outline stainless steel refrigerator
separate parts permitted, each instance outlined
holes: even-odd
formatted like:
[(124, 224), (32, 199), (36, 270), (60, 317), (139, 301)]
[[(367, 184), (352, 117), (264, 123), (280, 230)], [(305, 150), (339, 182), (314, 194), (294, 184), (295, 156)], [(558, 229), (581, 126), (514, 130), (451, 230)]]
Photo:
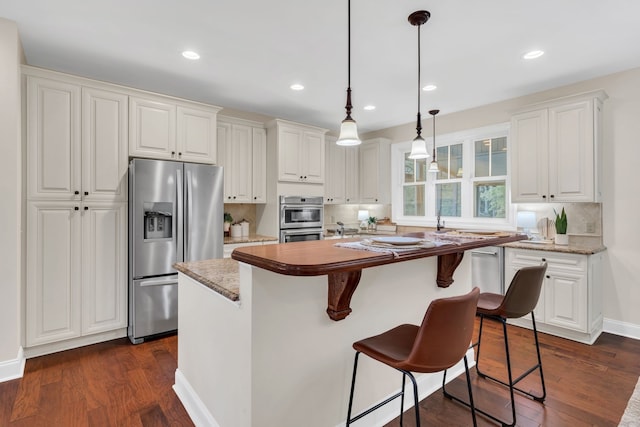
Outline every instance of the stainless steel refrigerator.
[(143, 159), (133, 159), (129, 166), (129, 317), (128, 336), (133, 344), (143, 343), (145, 337), (177, 330), (178, 291), (177, 286), (177, 272), (172, 266), (175, 262), (223, 258), (223, 171), (221, 167), (199, 164)]

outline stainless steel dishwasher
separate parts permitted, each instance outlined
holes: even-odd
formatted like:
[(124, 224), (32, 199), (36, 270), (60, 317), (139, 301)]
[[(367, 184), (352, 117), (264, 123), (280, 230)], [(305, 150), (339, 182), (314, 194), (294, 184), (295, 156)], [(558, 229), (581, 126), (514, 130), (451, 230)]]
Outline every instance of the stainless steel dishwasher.
[(479, 287), (481, 292), (488, 292), (500, 294), (504, 294), (504, 248), (497, 246), (490, 246), (481, 248), (470, 250), (472, 261), (472, 285)]

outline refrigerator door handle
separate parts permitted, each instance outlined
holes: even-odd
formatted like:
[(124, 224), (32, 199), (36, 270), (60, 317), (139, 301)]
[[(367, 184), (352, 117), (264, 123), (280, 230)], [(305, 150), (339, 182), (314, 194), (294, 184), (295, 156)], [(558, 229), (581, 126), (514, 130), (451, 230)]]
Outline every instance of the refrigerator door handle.
[(185, 238), (185, 261), (191, 261), (191, 248), (190, 246), (191, 228), (193, 212), (193, 202), (192, 179), (192, 173), (189, 169), (186, 172), (186, 204), (187, 204), (185, 213), (186, 219), (186, 229), (184, 234)]
[(183, 241), (184, 237), (183, 220), (183, 190), (182, 173), (182, 169), (176, 169), (176, 189), (177, 219), (176, 224), (177, 228), (176, 249), (176, 257), (178, 261), (184, 261), (182, 255)]

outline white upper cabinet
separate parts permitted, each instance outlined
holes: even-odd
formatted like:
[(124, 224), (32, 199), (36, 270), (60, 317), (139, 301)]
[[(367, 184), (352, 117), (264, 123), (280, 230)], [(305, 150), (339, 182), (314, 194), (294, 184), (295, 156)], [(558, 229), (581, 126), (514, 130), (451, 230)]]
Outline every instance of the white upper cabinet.
[(218, 107), (195, 104), (178, 103), (175, 99), (158, 96), (146, 95), (130, 97), (129, 155), (135, 157), (146, 157), (150, 158), (216, 164), (216, 122)]
[(206, 109), (202, 108), (198, 109), (179, 106), (177, 108), (177, 149), (180, 160), (190, 162), (217, 163), (216, 127), (217, 115), (218, 109)]
[(128, 95), (107, 91), (99, 89), (82, 87), (82, 191), (84, 201), (127, 201), (128, 138)]
[(376, 204), (385, 204), (390, 203), (390, 140), (383, 138), (378, 138), (365, 141), (359, 146), (359, 199), (360, 203)]
[(220, 117), (217, 127), (218, 139), (218, 156), (224, 169), (224, 203), (266, 203), (266, 132), (262, 124), (234, 118)]
[(277, 136), (278, 180), (283, 181), (319, 184), (323, 184), (325, 179), (325, 134), (327, 130), (280, 120), (274, 120), (269, 126)]
[(65, 200), (79, 199), (82, 188), (81, 181), (81, 124), (80, 115), (81, 93), (80, 86), (66, 82), (27, 75), (27, 178), (28, 198), (38, 197)]
[(603, 90), (565, 98), (538, 105), (514, 115), (511, 122), (511, 178), (512, 202), (592, 202), (600, 200), (601, 134), (602, 104), (607, 97)]
[(127, 147), (128, 143), (127, 126), (127, 94), (102, 89), (85, 87), (71, 82), (27, 75), (27, 181), (29, 199), (104, 201), (127, 201)]
[(325, 204), (343, 204), (346, 200), (345, 192), (346, 152), (346, 147), (336, 145), (335, 141), (338, 138), (326, 136), (326, 177), (324, 189)]
[(325, 204), (340, 204), (359, 203), (358, 195), (359, 191), (358, 187), (359, 179), (358, 175), (359, 167), (359, 150), (358, 146), (338, 146), (335, 142), (338, 138), (326, 136), (326, 156), (325, 189)]

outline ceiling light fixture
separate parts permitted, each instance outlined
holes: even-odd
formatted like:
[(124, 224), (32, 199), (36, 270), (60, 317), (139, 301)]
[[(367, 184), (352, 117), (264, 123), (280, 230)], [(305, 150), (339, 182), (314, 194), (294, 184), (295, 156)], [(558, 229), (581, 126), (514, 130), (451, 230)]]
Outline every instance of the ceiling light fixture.
[(528, 52), (523, 55), (522, 58), (526, 60), (535, 59), (541, 57), (543, 54), (544, 56), (544, 51), (540, 50), (534, 50), (529, 52)]
[(416, 11), (409, 15), (408, 19), (411, 24), (418, 27), (418, 101), (417, 124), (416, 128), (417, 134), (416, 138), (413, 140), (411, 150), (409, 157), (411, 159), (421, 159), (429, 157), (426, 147), (425, 141), (421, 135), (422, 126), (421, 124), (420, 101), (421, 84), (420, 83), (420, 27), (429, 20), (430, 14), (428, 11), (422, 10), (420, 11)]
[(200, 55), (196, 52), (187, 50), (182, 52), (182, 56), (187, 59), (194, 60), (200, 59)]
[(435, 173), (439, 172), (438, 164), (437, 162), (436, 155), (436, 151), (435, 134), (436, 136), (435, 127), (435, 117), (439, 112), (439, 110), (430, 110), (428, 114), (432, 115), (433, 127), (433, 152), (432, 154), (433, 158), (431, 162), (429, 167), (428, 172)]
[(295, 91), (300, 91), (304, 89), (304, 86), (301, 84), (292, 84), (289, 88)]
[(433, 84), (428, 84), (422, 89), (425, 91), (432, 91), (437, 89), (437, 86)]
[(352, 119), (351, 115), (352, 105), (351, 98), (350, 75), (350, 56), (351, 48), (350, 39), (350, 6), (351, 0), (348, 0), (348, 82), (346, 106), (345, 105), (346, 113), (346, 118), (342, 121), (341, 125), (339, 138), (336, 142), (337, 145), (346, 146), (360, 145), (361, 141), (358, 136), (356, 121)]

